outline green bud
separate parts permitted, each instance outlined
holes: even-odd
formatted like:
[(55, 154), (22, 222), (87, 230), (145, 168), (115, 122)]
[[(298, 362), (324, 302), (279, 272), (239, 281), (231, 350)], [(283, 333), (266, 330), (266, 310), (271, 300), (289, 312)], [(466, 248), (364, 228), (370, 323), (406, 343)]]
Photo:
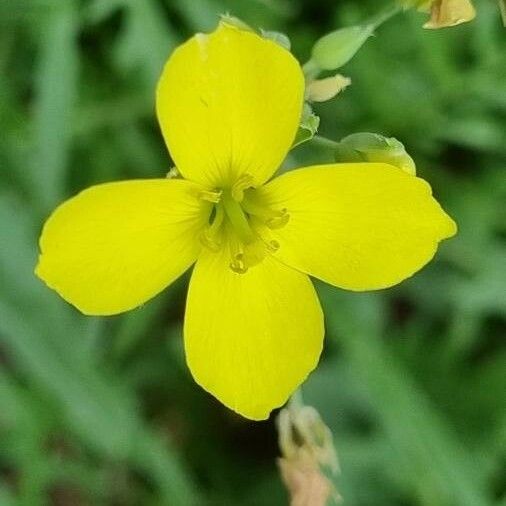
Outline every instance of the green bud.
[(416, 167), (413, 160), (406, 151), (403, 144), (395, 138), (388, 138), (378, 134), (372, 133), (365, 132), (352, 134), (344, 138), (339, 142), (339, 146), (335, 152), (336, 161), (341, 162), (379, 162), (391, 164), (397, 167), (412, 175), (416, 175)]
[(311, 60), (322, 70), (333, 70), (341, 67), (349, 61), (372, 34), (374, 29), (373, 25), (366, 25), (362, 26), (353, 26), (339, 29), (326, 35), (317, 41), (313, 47)]

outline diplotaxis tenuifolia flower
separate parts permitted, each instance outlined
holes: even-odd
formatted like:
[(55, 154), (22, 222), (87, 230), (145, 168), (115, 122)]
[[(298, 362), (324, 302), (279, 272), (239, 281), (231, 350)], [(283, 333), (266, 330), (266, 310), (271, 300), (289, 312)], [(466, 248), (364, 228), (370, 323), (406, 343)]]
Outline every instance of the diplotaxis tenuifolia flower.
[(196, 35), (173, 52), (164, 69), (157, 90), (157, 112), (162, 132), (181, 178), (124, 181), (93, 186), (60, 205), (48, 219), (42, 231), (37, 275), (69, 302), (87, 315), (112, 315), (135, 308), (156, 295), (194, 264), (187, 299), (184, 332), (186, 360), (196, 381), (228, 407), (250, 419), (265, 419), (273, 408), (280, 407), (317, 364), (322, 348), (324, 329), (322, 311), (309, 275), (344, 289), (360, 291), (390, 287), (415, 273), (434, 256), (439, 241), (455, 234), (456, 226), (433, 198), (428, 183), (396, 167), (381, 163), (333, 164), (302, 168), (271, 179), (292, 145), (301, 116), (305, 84), (301, 67), (290, 52), (254, 33), (222, 22), (214, 33)]

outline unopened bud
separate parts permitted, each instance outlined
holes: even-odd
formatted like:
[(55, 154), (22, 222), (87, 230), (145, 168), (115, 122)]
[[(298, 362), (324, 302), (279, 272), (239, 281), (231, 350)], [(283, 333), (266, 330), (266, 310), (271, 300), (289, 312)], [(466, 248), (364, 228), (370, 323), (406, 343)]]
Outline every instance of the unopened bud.
[(335, 76), (309, 81), (306, 87), (306, 100), (310, 102), (322, 102), (327, 101), (333, 98), (351, 84), (351, 79), (340, 74), (335, 75)]
[(397, 167), (412, 175), (416, 175), (416, 167), (413, 160), (406, 151), (403, 144), (395, 138), (388, 138), (378, 134), (372, 133), (364, 132), (350, 135), (344, 138), (339, 142), (339, 146), (335, 152), (336, 161), (341, 162), (376, 162), (387, 163)]
[(313, 47), (311, 60), (320, 70), (332, 70), (340, 68), (348, 62), (356, 53), (370, 36), (372, 35), (374, 27), (371, 25), (365, 25), (361, 26), (353, 26), (339, 29), (328, 34), (317, 41)]

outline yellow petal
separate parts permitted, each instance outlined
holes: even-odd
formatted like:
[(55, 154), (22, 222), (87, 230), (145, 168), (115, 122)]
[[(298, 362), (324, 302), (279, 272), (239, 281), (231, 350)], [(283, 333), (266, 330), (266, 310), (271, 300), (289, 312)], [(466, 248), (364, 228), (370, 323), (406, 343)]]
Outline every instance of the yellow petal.
[(476, 16), (476, 12), (474, 7), (470, 0), (435, 0), (431, 6), (431, 19), (423, 25), (424, 28), (435, 29), (454, 26), (473, 20)]
[(172, 156), (179, 170), (186, 178), (215, 187), (231, 186), (244, 172), (253, 175), (257, 185), (267, 180), (279, 166), (289, 150), (296, 133), (301, 114), (303, 100), (304, 80), (300, 66), (290, 53), (274, 42), (222, 22), (214, 33), (198, 34), (176, 49), (166, 64), (157, 88), (157, 112), (162, 131)]
[(282, 405), (316, 365), (322, 348), (323, 332), (323, 315), (312, 284), (307, 276), (289, 268), (269, 257), (243, 274), (238, 274), (229, 269), (230, 255), (228, 248), (219, 252), (203, 251), (197, 262), (190, 282), (185, 321), (185, 347), (188, 364), (196, 381), (229, 408), (248, 418), (256, 420), (266, 419), (271, 410)]
[(138, 306), (157, 294), (187, 269), (195, 260), (200, 250), (198, 237), (209, 216), (210, 204), (197, 198), (198, 185), (182, 180), (138, 180), (98, 185), (88, 189), (60, 205), (47, 220), (40, 239), (40, 257), (35, 273), (65, 299), (86, 314), (107, 315), (123, 312)]
[(290, 172), (276, 179), (257, 191), (265, 203), (275, 209), (286, 208), (290, 217), (286, 227), (268, 232), (281, 244), (276, 256), (287, 264), (336, 286), (357, 291), (385, 288), (396, 284), (412, 275), (433, 258), (440, 240), (453, 236), (456, 232), (456, 225), (431, 195), (431, 188), (426, 182), (390, 165), (378, 163), (358, 163), (328, 165), (305, 168)]

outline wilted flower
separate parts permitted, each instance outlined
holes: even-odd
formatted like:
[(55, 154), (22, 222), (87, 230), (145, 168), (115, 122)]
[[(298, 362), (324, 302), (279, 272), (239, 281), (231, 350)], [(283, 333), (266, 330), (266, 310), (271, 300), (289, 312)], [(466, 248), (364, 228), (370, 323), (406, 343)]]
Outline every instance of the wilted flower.
[(454, 26), (463, 23), (473, 20), (476, 16), (476, 12), (471, 0), (401, 0), (402, 4), (408, 7), (417, 7), (419, 11), (430, 13), (430, 20), (424, 24), (424, 28), (435, 29)]
[(337, 457), (333, 443), (332, 433), (322, 420), (319, 414), (313, 407), (300, 404), (290, 401), (288, 408), (281, 410), (277, 420), (280, 447), (282, 455), (278, 460), (281, 475), (291, 497), (291, 506), (327, 506), (331, 498), (338, 502), (340, 497), (328, 475), (337, 475), (339, 468)]

